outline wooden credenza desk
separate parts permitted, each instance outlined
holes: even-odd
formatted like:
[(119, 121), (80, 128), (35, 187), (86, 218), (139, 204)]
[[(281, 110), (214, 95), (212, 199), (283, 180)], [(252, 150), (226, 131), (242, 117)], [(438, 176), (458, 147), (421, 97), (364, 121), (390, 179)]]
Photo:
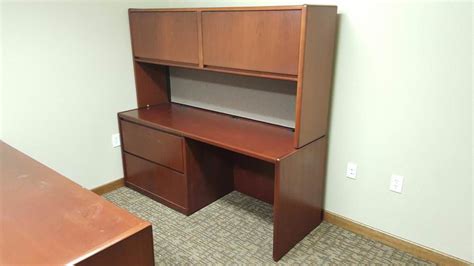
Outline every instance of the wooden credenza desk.
[(0, 265), (62, 265), (67, 264), (90, 265), (154, 265), (152, 230), (150, 223), (140, 219), (80, 186), (1, 141), (0, 142)]
[[(138, 109), (122, 112), (118, 115), (122, 141), (122, 154), (126, 185), (186, 215), (190, 215), (231, 191), (236, 190), (272, 204), (274, 213), (273, 258), (277, 261), (321, 222), (327, 145), (327, 131), (336, 29), (337, 6), (297, 6), (206, 8), (165, 9), (130, 9), (129, 14)], [(295, 128), (288, 128), (174, 103), (170, 96), (169, 66), (279, 80), (292, 83), (295, 97)]]

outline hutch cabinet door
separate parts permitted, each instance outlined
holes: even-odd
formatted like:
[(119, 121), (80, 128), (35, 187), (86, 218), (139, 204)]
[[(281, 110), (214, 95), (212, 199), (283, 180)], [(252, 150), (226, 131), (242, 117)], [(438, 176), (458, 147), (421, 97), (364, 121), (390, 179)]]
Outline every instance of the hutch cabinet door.
[(293, 75), (297, 75), (301, 24), (301, 10), (267, 10), (265, 11), (212, 11), (202, 12), (203, 55), (204, 65), (209, 66), (265, 72)]
[(198, 64), (198, 25), (197, 12), (130, 12), (130, 23), (133, 52), (135, 57), (168, 61), (173, 62), (193, 64)]

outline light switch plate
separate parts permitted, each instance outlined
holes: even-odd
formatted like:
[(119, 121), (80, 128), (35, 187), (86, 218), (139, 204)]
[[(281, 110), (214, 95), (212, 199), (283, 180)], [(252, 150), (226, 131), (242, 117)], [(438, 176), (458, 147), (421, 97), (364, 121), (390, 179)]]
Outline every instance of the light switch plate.
[(399, 193), (403, 192), (402, 191), (404, 177), (399, 175), (394, 175), (394, 173), (391, 177), (389, 190)]

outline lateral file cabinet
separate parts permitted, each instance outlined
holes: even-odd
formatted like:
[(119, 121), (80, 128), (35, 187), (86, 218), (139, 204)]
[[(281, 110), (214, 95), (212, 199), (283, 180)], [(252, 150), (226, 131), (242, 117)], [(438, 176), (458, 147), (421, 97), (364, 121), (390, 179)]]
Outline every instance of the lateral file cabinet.
[[(321, 222), (327, 145), (327, 130), (336, 28), (337, 8), (333, 6), (304, 6), (163, 9), (130, 9), (129, 13), (138, 109), (122, 112), (118, 115), (122, 141), (122, 151), (126, 185), (188, 216), (234, 190), (247, 194), (273, 205), (274, 217), (273, 258), (277, 261)], [(288, 128), (170, 102), (169, 66), (291, 81), (295, 83), (296, 106), (295, 128)]]

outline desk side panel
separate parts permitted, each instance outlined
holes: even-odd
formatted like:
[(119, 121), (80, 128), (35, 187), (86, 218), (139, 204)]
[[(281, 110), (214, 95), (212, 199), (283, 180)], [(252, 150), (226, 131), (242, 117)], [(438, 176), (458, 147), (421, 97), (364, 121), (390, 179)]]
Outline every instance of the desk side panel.
[(300, 60), (300, 74), (298, 78), (296, 106), (295, 131), (295, 147), (299, 148), (327, 134), (330, 101), (332, 82), (335, 44), (337, 25), (337, 7), (327, 6), (308, 6), (306, 13), (306, 20), (304, 36), (305, 41), (302, 56)]
[(137, 100), (137, 104), (139, 108), (166, 103), (170, 102), (169, 73), (169, 68), (165, 66), (143, 63), (137, 61), (133, 61), (134, 68), (136, 91)]
[(321, 223), (322, 219), (322, 208), (324, 192), (324, 185), (326, 166), (327, 139), (324, 137), (309, 144), (277, 162), (275, 168), (275, 175), (274, 222), (273, 255), (274, 260), (277, 261), (282, 257), (296, 244)]
[(153, 240), (152, 229), (151, 225), (150, 225), (140, 231), (94, 255), (76, 264), (80, 266), (103, 265), (107, 265), (124, 266), (128, 265), (145, 266), (149, 266), (154, 265)]

